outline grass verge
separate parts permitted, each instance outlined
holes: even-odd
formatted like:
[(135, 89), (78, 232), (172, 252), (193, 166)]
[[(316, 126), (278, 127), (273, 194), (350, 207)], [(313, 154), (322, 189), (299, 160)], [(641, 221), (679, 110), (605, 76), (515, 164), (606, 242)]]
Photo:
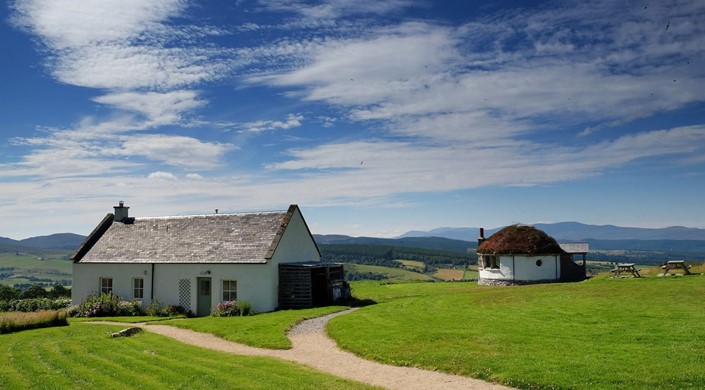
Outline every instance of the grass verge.
[(26, 312), (14, 312), (0, 313), (0, 334), (10, 333), (30, 329), (69, 325), (66, 319), (66, 312), (62, 310), (60, 311), (43, 311), (24, 313)]
[(466, 283), (438, 284), (403, 284), (353, 283), (358, 298), (374, 300), (381, 303), (332, 320), (328, 330), (342, 347), (364, 357), (396, 365), (421, 367), (475, 377), (522, 388), (705, 388), (705, 337), (700, 329), (705, 320), (705, 279), (700, 276), (665, 278), (621, 279), (597, 278), (586, 282), (509, 287), (492, 287)]
[(180, 318), (187, 318), (184, 316), (167, 317), (149, 316), (116, 316), (112, 317), (73, 317), (69, 318), (69, 323), (97, 322), (95, 321), (105, 322), (128, 323), (139, 323), (148, 322), (167, 321)]
[(69, 327), (32, 330), (15, 334), (0, 336), (0, 388), (15, 389), (77, 389), (81, 388), (124, 389), (174, 389), (178, 388), (199, 389), (334, 389), (361, 389), (369, 387), (315, 371), (303, 366), (270, 358), (238, 356), (194, 347), (157, 335), (147, 332), (128, 338), (108, 338), (107, 334), (118, 331), (122, 327), (107, 325), (75, 324)]
[(343, 305), (300, 310), (285, 310), (251, 316), (237, 317), (206, 317), (168, 321), (163, 324), (211, 334), (224, 339), (256, 347), (275, 349), (286, 349), (291, 348), (291, 344), (285, 333), (294, 325), (306, 319), (321, 316), (346, 309)]

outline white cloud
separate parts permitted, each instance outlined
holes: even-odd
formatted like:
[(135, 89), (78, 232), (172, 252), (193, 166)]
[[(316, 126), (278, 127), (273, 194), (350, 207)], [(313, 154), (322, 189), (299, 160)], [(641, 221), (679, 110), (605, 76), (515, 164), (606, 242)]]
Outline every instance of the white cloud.
[(131, 45), (119, 43), (108, 43), (81, 47), (62, 52), (50, 65), (52, 74), (60, 81), (69, 84), (86, 87), (97, 88), (122, 89), (148, 88), (161, 90), (188, 86), (205, 81), (212, 81), (227, 73), (229, 68), (227, 61), (217, 61), (215, 56), (220, 54), (207, 49), (175, 48), (164, 48), (157, 46)]
[(335, 104), (347, 105), (368, 104), (377, 104), (393, 97), (408, 94), (432, 78), (441, 67), (458, 59), (453, 47), (454, 41), (447, 29), (416, 23), (409, 23), (398, 27), (381, 29), (365, 39), (353, 39), (333, 40), (314, 48), (310, 64), (293, 71), (285, 73), (251, 77), (249, 81), (257, 83), (270, 83), (277, 86), (302, 87), (306, 90), (305, 98), (311, 100), (322, 100)]
[(177, 16), (185, 10), (186, 2), (182, 0), (159, 0), (146, 2), (141, 0), (110, 0), (94, 1), (72, 0), (27, 0), (14, 2), (14, 8), (17, 12), (14, 19), (16, 23), (32, 31), (43, 39), (45, 44), (56, 50), (62, 50), (85, 46), (97, 43), (140, 38), (141, 34), (149, 30), (159, 29), (163, 27), (161, 23), (167, 19)]
[(304, 116), (299, 114), (288, 114), (286, 121), (278, 121), (268, 120), (258, 121), (240, 124), (238, 127), (243, 128), (244, 131), (258, 133), (258, 132), (271, 131), (282, 129), (289, 129), (301, 126), (301, 122), (304, 118)]
[(122, 156), (137, 156), (146, 158), (153, 161), (162, 162), (169, 165), (195, 169), (211, 169), (219, 166), (223, 155), (234, 148), (229, 144), (204, 142), (190, 137), (158, 134), (146, 135), (138, 134), (125, 139), (120, 149), (114, 151), (115, 155)]
[[(269, 0), (267, 1), (259, 1), (260, 5), (270, 10), (289, 12), (294, 12), (311, 19), (349, 17), (359, 15), (366, 15), (371, 14), (382, 15), (408, 8), (413, 4), (406, 0), (388, 0), (384, 1), (372, 0), (333, 0), (310, 2), (283, 0)], [(425, 5), (424, 1), (414, 2), (419, 6)]]
[[(291, 176), (300, 170), (303, 174), (296, 179), (331, 196), (351, 193), (360, 198), (387, 196), (400, 193), (447, 191), (498, 185), (533, 185), (578, 179), (599, 174), (606, 170), (639, 160), (677, 154), (681, 159), (705, 153), (705, 126), (690, 126), (625, 136), (584, 147), (570, 147), (525, 141), (506, 141), (502, 144), (490, 145), (467, 143), (432, 144), (382, 141), (373, 142), (365, 141), (322, 145), (314, 148), (290, 150), (291, 160), (269, 165), (268, 169), (292, 171)], [(313, 169), (319, 174), (310, 174)]]
[(95, 102), (113, 106), (122, 110), (130, 111), (139, 113), (143, 115), (147, 118), (149, 126), (157, 126), (182, 123), (182, 113), (190, 111), (205, 105), (205, 101), (199, 99), (196, 91), (180, 90), (162, 93), (152, 92), (121, 92), (108, 94), (94, 98)]
[(158, 171), (150, 173), (147, 177), (149, 179), (153, 179), (167, 181), (176, 181), (178, 180), (176, 176), (171, 173), (167, 172), (159, 171)]

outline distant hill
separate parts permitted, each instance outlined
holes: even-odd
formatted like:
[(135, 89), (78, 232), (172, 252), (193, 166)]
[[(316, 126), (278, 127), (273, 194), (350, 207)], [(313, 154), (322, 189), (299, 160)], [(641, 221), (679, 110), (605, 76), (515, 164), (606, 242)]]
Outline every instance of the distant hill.
[[(533, 226), (544, 231), (559, 241), (621, 240), (705, 240), (705, 229), (681, 227), (677, 226), (664, 228), (645, 228), (623, 227), (611, 225), (592, 225), (575, 222), (562, 222), (547, 224), (534, 224)], [(472, 241), (476, 240), (479, 234), (479, 228), (467, 227), (452, 228), (444, 227), (425, 231), (410, 231), (397, 238), (422, 237), (428, 237), (432, 236)], [(487, 237), (502, 228), (485, 229), (485, 236)]]
[(465, 254), (471, 249), (476, 248), (476, 243), (439, 237), (412, 237), (387, 239), (383, 238), (361, 237), (353, 237), (342, 235), (313, 235), (316, 243), (322, 245), (345, 244), (368, 245), (376, 245), (394, 247), (398, 247), (419, 248), (452, 252)]
[(70, 233), (59, 233), (46, 236), (33, 237), (19, 241), (22, 245), (39, 248), (48, 249), (75, 249), (84, 241), (85, 237), (81, 235)]
[(47, 236), (41, 236), (29, 238), (21, 240), (16, 240), (0, 237), (0, 252), (15, 252), (19, 251), (26, 252), (30, 252), (38, 250), (56, 250), (71, 251), (77, 248), (83, 241), (85, 237), (77, 234), (69, 233), (60, 233)]

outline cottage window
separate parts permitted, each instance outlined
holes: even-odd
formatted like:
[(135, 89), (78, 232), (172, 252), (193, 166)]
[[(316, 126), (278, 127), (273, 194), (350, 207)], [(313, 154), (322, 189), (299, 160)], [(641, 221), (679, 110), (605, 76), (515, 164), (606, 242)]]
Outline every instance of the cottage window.
[(481, 268), (487, 268), (489, 267), (488, 260), (486, 255), (480, 255), (478, 259), (478, 266)]
[(144, 293), (144, 279), (142, 278), (134, 278), (133, 281), (133, 298), (136, 299), (143, 299)]
[(111, 294), (113, 290), (113, 279), (111, 278), (107, 278), (101, 277), (100, 280), (100, 293), (103, 294), (101, 293)]
[(222, 280), (222, 301), (236, 301), (237, 297), (237, 281), (233, 280)]
[(479, 267), (484, 268), (499, 269), (500, 262), (499, 261), (499, 257), (495, 255), (481, 255), (479, 258)]

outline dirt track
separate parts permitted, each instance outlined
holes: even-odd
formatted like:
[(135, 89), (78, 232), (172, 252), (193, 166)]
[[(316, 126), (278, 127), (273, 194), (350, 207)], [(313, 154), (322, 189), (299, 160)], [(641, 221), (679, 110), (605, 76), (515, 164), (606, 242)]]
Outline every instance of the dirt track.
[(333, 317), (348, 313), (353, 309), (321, 317), (304, 321), (293, 328), (288, 334), (293, 346), (290, 350), (275, 350), (252, 347), (228, 341), (209, 334), (163, 325), (143, 324), (124, 324), (131, 326), (140, 326), (151, 332), (166, 336), (185, 343), (214, 350), (242, 355), (267, 356), (295, 362), (344, 378), (376, 386), (393, 389), (507, 389), (507, 387), (467, 377), (414, 368), (393, 366), (362, 359), (351, 353), (339, 349), (334, 341), (327, 336), (325, 329), (327, 322)]

